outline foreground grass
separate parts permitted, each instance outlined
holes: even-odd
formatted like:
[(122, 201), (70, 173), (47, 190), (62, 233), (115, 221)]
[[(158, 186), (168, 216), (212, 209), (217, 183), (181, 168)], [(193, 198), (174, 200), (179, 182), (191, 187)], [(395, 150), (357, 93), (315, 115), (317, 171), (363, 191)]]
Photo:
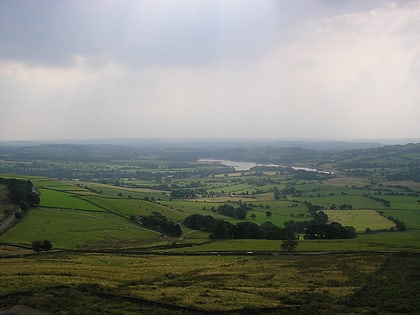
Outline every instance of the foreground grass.
[[(10, 258), (2, 261), (0, 279), (0, 307), (10, 307), (15, 304), (24, 304), (56, 314), (80, 313), (88, 314), (97, 312), (99, 306), (102, 314), (145, 314), (149, 313), (170, 314), (198, 314), (222, 311), (238, 314), (262, 313), (283, 314), (316, 314), (327, 310), (344, 314), (356, 313), (361, 314), (374, 310), (395, 311), (403, 302), (409, 312), (420, 305), (415, 297), (419, 292), (420, 286), (416, 281), (420, 261), (418, 256), (397, 257), (378, 254), (361, 255), (363, 254), (315, 256), (127, 256), (104, 254), (78, 254), (53, 253), (25, 258)], [(381, 301), (383, 293), (370, 281), (374, 278), (380, 280), (383, 289), (391, 288), (400, 292), (395, 300)], [(398, 272), (407, 280), (403, 283), (393, 281), (393, 272), (402, 265), (406, 266)], [(365, 300), (359, 292), (369, 292), (369, 299)], [(406, 291), (409, 287), (412, 298)]]

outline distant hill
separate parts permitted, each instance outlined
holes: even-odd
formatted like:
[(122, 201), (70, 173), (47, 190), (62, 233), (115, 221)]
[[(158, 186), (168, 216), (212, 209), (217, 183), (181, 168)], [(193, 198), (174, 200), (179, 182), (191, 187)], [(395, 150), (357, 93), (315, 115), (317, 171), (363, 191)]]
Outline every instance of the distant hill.
[(415, 144), (395, 145), (369, 149), (347, 151), (330, 156), (330, 160), (327, 162), (333, 164), (334, 168), (342, 170), (368, 170), (371, 172), (374, 170), (379, 171), (382, 175), (391, 180), (409, 180), (420, 181), (420, 143)]
[[(107, 163), (117, 161), (125, 161), (154, 159), (176, 161), (196, 161), (200, 158), (209, 158), (262, 163), (271, 163), (287, 165), (302, 164), (322, 168), (341, 170), (357, 175), (359, 173), (364, 176), (376, 169), (381, 170), (386, 178), (397, 180), (406, 179), (420, 181), (420, 143), (413, 144), (382, 146), (375, 142), (357, 143), (335, 141), (315, 141), (311, 142), (301, 141), (278, 141), (260, 143), (255, 141), (229, 141), (223, 142), (211, 141), (207, 142), (183, 141), (178, 140), (171, 142), (158, 141), (154, 143), (149, 141), (143, 143), (131, 144), (50, 144), (23, 146), (0, 146), (0, 161), (26, 162), (37, 163), (52, 161), (99, 162)], [(0, 163), (0, 171), (6, 172), (13, 171), (13, 164), (1, 169)], [(26, 165), (16, 165), (21, 175)]]

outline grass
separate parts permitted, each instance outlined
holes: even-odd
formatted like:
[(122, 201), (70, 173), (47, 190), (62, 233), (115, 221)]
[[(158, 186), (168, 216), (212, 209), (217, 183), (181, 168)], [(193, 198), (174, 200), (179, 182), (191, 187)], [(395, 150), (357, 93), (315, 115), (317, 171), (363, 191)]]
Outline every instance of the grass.
[(2, 257), (2, 258), (11, 256), (16, 255), (20, 255), (31, 254), (33, 253), (32, 249), (19, 247), (15, 246), (8, 245), (4, 244), (1, 244), (0, 247), (0, 257)]
[(78, 198), (78, 195), (64, 192), (47, 189), (39, 189), (41, 196), (40, 195), (41, 201), (40, 205), (43, 206), (61, 208), (73, 209), (92, 210), (99, 211), (103, 209), (93, 204), (82, 199)]
[(109, 198), (98, 196), (85, 196), (84, 199), (93, 203), (108, 210), (118, 213), (128, 218), (132, 215), (150, 215), (154, 212), (159, 212), (164, 215), (169, 219), (174, 221), (178, 221), (187, 216), (180, 211), (175, 209), (172, 209), (164, 205), (154, 202), (136, 199), (114, 198)]
[(391, 207), (392, 209), (411, 210), (415, 210), (420, 211), (420, 202), (417, 201), (420, 200), (420, 197), (410, 196), (380, 196), (380, 198), (387, 200), (391, 202)]
[[(11, 258), (2, 262), (0, 295), (9, 297), (0, 299), (0, 306), (5, 307), (23, 302), (27, 305), (59, 314), (80, 309), (85, 313), (97, 307), (92, 301), (97, 301), (99, 297), (103, 299), (107, 308), (100, 313), (115, 314), (111, 306), (119, 305), (119, 313), (129, 314), (133, 304), (141, 309), (144, 302), (155, 303), (155, 307), (162, 307), (161, 314), (175, 314), (177, 309), (187, 314), (198, 314), (204, 311), (240, 311), (244, 313), (260, 309), (257, 313), (271, 312), (278, 314), (296, 313), (300, 308), (312, 305), (313, 310), (337, 308), (344, 310), (342, 303), (359, 290), (386, 261), (386, 255), (342, 255), (301, 257), (293, 256), (264, 257), (254, 256), (155, 256), (123, 256), (104, 254), (50, 254), (28, 258)], [(312, 302), (321, 296), (323, 301), (321, 305)], [(63, 295), (80, 297), (80, 299), (62, 298)], [(55, 294), (47, 288), (62, 286), (54, 290)], [(84, 298), (76, 292), (84, 292)]]
[(0, 236), (0, 241), (7, 242), (25, 244), (31, 244), (32, 240), (45, 239), (51, 240), (55, 248), (73, 248), (86, 246), (88, 244), (101, 241), (105, 247), (111, 247), (120, 246), (122, 239), (124, 243), (137, 242), (153, 242), (157, 239), (161, 238), (158, 234), (145, 230), (143, 230), (129, 223), (128, 221), (108, 213), (90, 213), (85, 211), (63, 210), (41, 208), (31, 210), (20, 223)]
[(146, 188), (131, 188), (117, 187), (113, 187), (109, 185), (102, 185), (98, 184), (86, 183), (87, 186), (101, 192), (101, 195), (113, 196), (117, 196), (121, 195), (124, 197), (140, 198), (143, 199), (147, 197), (149, 198), (153, 198), (157, 200), (161, 199), (162, 200), (168, 200), (167, 192), (163, 191)]
[(385, 210), (383, 211), (385, 216), (391, 216), (405, 223), (407, 228), (410, 229), (420, 229), (420, 210)]
[[(420, 252), (420, 244), (418, 241), (420, 238), (420, 230), (410, 230), (402, 232), (379, 232), (371, 234), (360, 234), (354, 239), (332, 240), (306, 240), (300, 239), (296, 251), (299, 252), (339, 251), (405, 251)], [(280, 245), (282, 241), (276, 240), (259, 240), (242, 239), (238, 240), (218, 240), (196, 245), (197, 246), (168, 250), (178, 252), (216, 252), (220, 251), (231, 252), (281, 252)]]
[(364, 232), (368, 227), (372, 230), (389, 230), (396, 225), (391, 221), (382, 216), (377, 212), (373, 210), (323, 210), (327, 215), (329, 219), (329, 222), (337, 222), (344, 226), (353, 226), (357, 232)]

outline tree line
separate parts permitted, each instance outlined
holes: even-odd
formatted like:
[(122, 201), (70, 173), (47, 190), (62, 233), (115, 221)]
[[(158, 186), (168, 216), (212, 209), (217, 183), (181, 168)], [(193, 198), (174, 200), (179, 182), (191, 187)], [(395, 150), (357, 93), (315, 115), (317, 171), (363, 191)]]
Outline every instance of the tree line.
[(293, 239), (295, 238), (295, 234), (289, 230), (276, 226), (270, 222), (266, 222), (261, 225), (257, 225), (256, 223), (248, 222), (241, 222), (234, 224), (220, 219), (216, 219), (209, 215), (205, 216), (198, 214), (193, 214), (184, 219), (183, 224), (190, 229), (198, 230), (210, 233), (209, 238), (212, 239), (261, 239), (278, 240)]
[(179, 224), (169, 220), (163, 215), (159, 212), (152, 212), (152, 215), (148, 216), (136, 216), (134, 215), (130, 216), (130, 221), (141, 225), (146, 227), (163, 233), (172, 236), (182, 236), (182, 230)]
[[(199, 214), (195, 214), (186, 218), (182, 223), (187, 227), (191, 229), (198, 230), (210, 233), (209, 238), (212, 239), (257, 239), (280, 240), (291, 240), (296, 239), (296, 234), (294, 229), (289, 224), (282, 228), (278, 227), (270, 222), (266, 222), (260, 225), (250, 222), (241, 222), (234, 224), (218, 219), (216, 219), (209, 215), (205, 216)], [(335, 222), (329, 224), (325, 223), (312, 223), (306, 226), (303, 232), (305, 239), (347, 239), (356, 237), (356, 233), (354, 228), (349, 226), (343, 226), (339, 223)]]

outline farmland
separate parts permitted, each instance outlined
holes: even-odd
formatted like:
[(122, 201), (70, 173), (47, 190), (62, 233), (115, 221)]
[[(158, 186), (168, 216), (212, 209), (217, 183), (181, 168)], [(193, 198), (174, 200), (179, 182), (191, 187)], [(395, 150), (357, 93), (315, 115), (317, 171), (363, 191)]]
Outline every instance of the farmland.
[[(203, 312), (260, 313), (286, 314), (292, 312), (307, 314), (312, 308), (315, 315), (331, 309), (333, 313), (415, 312), (419, 307), (406, 291), (416, 296), (420, 289), (410, 279), (418, 278), (420, 245), (420, 187), (413, 181), (389, 181), (398, 171), (390, 168), (381, 172), (368, 166), (356, 176), (340, 158), (337, 169), (330, 163), (331, 173), (299, 171), (287, 167), (257, 166), (253, 169), (236, 171), (223, 165), (197, 161), (182, 153), (182, 160), (165, 157), (150, 159), (150, 151), (145, 158), (108, 160), (100, 156), (101, 162), (83, 161), (83, 155), (74, 161), (58, 157), (50, 163), (11, 161), (0, 163), (9, 171), (0, 177), (30, 180), (41, 197), (39, 204), (25, 212), (7, 200), (7, 187), (0, 184), (1, 207), (3, 219), (18, 212), (13, 226), (0, 235), (0, 254), (4, 259), (1, 266), (0, 307), (6, 308), (19, 303), (60, 314), (61, 305), (67, 305), (76, 313), (96, 313), (98, 303), (106, 303), (107, 314), (122, 314), (149, 313), (152, 309), (164, 314), (198, 314)], [(256, 238), (240, 238), (237, 234), (215, 238), (210, 231), (189, 227), (183, 221), (193, 215), (211, 217), (226, 226), (259, 229)], [(331, 223), (354, 228), (355, 238), (308, 239), (299, 226), (315, 224), (316, 219), (324, 217)], [(265, 237), (265, 229), (296, 228), (297, 245), (292, 256), (281, 251), (281, 237)], [(166, 224), (178, 224), (182, 230), (181, 234), (169, 234), (160, 225), (146, 224), (145, 218), (157, 218)], [(53, 245), (53, 252), (32, 253), (31, 245), (34, 240), (49, 240)], [(406, 283), (395, 283), (395, 268), (404, 262), (411, 267), (403, 271)], [(403, 292), (392, 302), (385, 302), (387, 291), (381, 291), (378, 286)], [(245, 215), (236, 217), (223, 209), (243, 209)], [(369, 292), (376, 301), (372, 303), (363, 298), (363, 292)], [(63, 298), (69, 294), (78, 298), (70, 303)], [(13, 174), (14, 166), (19, 165), (19, 174)], [(327, 165), (318, 155), (318, 165)], [(32, 163), (26, 174), (20, 171)]]

